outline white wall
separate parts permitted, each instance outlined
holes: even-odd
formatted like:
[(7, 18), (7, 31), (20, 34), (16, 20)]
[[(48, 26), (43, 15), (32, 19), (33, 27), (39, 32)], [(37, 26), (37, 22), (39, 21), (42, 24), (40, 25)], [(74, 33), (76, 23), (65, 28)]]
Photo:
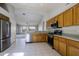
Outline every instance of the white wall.
[(41, 22), (38, 26), (38, 31), (43, 31), (44, 30), (43, 27), (43, 21), (41, 21)]
[(14, 15), (15, 10), (13, 6), (9, 5), (7, 5), (9, 11), (11, 24), (11, 43), (13, 43), (16, 39), (16, 22), (15, 19), (16, 21), (15, 17), (15, 13)]
[[(49, 14), (48, 14), (44, 15), (44, 17), (42, 19), (42, 20), (39, 25), (38, 28), (39, 31), (46, 31), (46, 20), (50, 19), (49, 18)], [(43, 23), (44, 21), (44, 25)]]
[(16, 33), (16, 24), (14, 16), (12, 11), (10, 11), (11, 10), (13, 10), (13, 8), (11, 8), (11, 6), (8, 7), (9, 9), (10, 12), (8, 13), (7, 11), (0, 7), (0, 13), (1, 13), (9, 17), (10, 18), (11, 26), (11, 42), (12, 44), (15, 40), (16, 36), (15, 37)]
[(69, 27), (64, 27), (62, 28), (63, 32), (63, 33), (68, 34), (70, 34), (79, 35), (79, 26), (71, 26)]

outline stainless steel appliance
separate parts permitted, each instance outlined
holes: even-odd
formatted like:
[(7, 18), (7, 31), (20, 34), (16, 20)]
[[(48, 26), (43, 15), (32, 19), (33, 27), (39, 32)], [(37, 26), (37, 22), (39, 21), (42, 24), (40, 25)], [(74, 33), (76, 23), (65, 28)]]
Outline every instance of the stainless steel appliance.
[[(8, 18), (5, 16), (1, 14), (0, 15), (0, 52), (4, 51), (6, 49), (11, 45), (10, 41), (11, 33), (11, 23), (9, 22), (9, 18)], [(2, 18), (3, 17), (5, 18)]]

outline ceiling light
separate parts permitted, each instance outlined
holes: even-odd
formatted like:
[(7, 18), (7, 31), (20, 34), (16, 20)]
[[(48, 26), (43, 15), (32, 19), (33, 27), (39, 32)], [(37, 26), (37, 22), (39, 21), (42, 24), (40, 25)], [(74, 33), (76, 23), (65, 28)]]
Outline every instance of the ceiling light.
[(66, 3), (65, 6), (69, 5), (71, 3)]
[(26, 15), (26, 13), (22, 13), (22, 15)]

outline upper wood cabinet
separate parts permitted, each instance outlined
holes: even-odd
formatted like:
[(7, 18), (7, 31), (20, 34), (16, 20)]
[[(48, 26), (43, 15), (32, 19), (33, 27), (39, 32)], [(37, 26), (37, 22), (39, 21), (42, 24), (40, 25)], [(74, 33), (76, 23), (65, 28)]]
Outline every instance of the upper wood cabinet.
[(46, 24), (47, 27), (50, 27), (51, 25), (51, 23), (49, 19)]
[(64, 26), (71, 26), (72, 24), (72, 18), (73, 20), (72, 16), (73, 17), (72, 9), (70, 9), (64, 12)]
[(75, 5), (73, 8), (74, 16), (73, 20), (74, 18), (73, 23), (75, 25), (79, 25), (79, 4)]
[(47, 27), (51, 27), (51, 24), (56, 23), (54, 22), (58, 19), (56, 18), (52, 18), (46, 22), (47, 24), (46, 25)]
[(0, 20), (2, 20), (9, 21), (9, 17), (6, 16), (2, 14), (0, 14)]
[(53, 21), (55, 24), (58, 20), (58, 17), (56, 17), (58, 16), (54, 17)]
[(56, 22), (57, 20), (58, 22), (58, 26), (60, 27), (64, 27), (76, 25), (79, 25), (79, 4), (77, 4), (74, 6), (62, 13), (57, 16), (54, 17), (48, 21), (47, 22), (47, 26), (51, 26), (51, 24)]
[(63, 27), (63, 13), (59, 15), (58, 16), (58, 25), (59, 27)]

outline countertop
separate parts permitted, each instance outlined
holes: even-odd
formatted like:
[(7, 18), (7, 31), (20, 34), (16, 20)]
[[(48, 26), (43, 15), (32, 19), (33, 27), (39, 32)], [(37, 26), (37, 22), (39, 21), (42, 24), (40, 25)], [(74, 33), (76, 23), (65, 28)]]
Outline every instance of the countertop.
[(69, 39), (76, 41), (79, 41), (79, 35), (71, 34), (64, 34), (60, 35), (54, 35), (57, 36)]
[[(64, 33), (61, 35), (55, 35), (54, 33), (54, 36), (57, 36), (69, 39), (76, 41), (79, 41), (79, 35), (75, 34), (70, 34)], [(32, 33), (47, 33), (48, 35), (48, 32), (46, 31), (37, 31)], [(52, 36), (51, 35), (51, 37), (52, 37)]]

